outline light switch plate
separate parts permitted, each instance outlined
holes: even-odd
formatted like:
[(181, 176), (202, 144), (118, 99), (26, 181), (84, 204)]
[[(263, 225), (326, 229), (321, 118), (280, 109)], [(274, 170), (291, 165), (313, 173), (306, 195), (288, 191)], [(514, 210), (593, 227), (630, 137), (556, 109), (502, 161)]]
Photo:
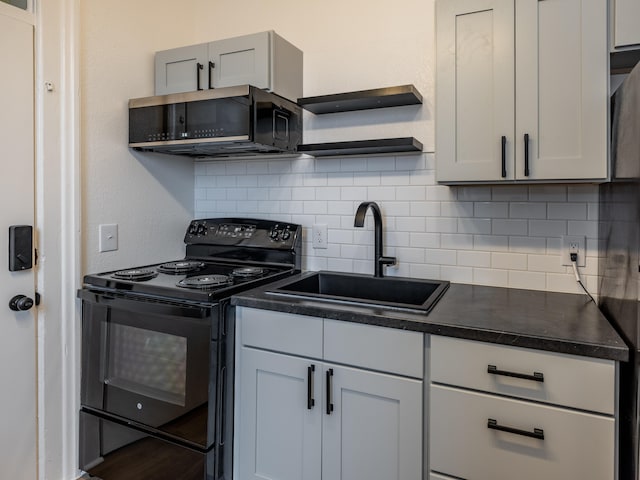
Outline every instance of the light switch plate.
[(113, 251), (118, 249), (118, 224), (103, 224), (99, 226), (99, 252)]

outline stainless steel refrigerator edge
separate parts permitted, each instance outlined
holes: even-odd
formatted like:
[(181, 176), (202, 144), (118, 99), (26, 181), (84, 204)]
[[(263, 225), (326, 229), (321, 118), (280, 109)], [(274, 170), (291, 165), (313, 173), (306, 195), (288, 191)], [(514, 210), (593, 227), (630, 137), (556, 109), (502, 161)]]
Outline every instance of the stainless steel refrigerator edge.
[(599, 301), (600, 308), (630, 347), (630, 361), (621, 364), (619, 402), (619, 480), (637, 480), (640, 476), (639, 460), (640, 366), (640, 135), (640, 64), (631, 72), (612, 98), (612, 133), (611, 144), (612, 166), (612, 182), (601, 185), (599, 191), (599, 232), (600, 248), (599, 271), (600, 280)]

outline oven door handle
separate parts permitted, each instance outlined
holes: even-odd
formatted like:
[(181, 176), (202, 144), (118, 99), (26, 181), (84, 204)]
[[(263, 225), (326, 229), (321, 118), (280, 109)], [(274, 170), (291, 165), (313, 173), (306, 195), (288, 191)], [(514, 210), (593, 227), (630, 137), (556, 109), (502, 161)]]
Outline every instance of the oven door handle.
[(128, 311), (146, 314), (155, 314), (185, 318), (203, 319), (208, 318), (211, 314), (211, 307), (202, 305), (190, 304), (186, 302), (172, 301), (154, 298), (140, 297), (128, 297), (124, 295), (109, 292), (95, 291), (88, 289), (83, 289), (78, 291), (78, 297), (84, 302), (110, 307), (114, 307)]

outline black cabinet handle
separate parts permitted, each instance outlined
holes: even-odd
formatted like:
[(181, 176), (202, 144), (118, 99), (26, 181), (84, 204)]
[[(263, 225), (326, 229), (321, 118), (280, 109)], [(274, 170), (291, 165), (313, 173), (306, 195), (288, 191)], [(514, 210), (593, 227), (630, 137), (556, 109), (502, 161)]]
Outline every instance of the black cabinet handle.
[(332, 385), (333, 369), (328, 369), (326, 372), (326, 412), (329, 416), (334, 409), (334, 406), (332, 402)]
[(315, 369), (315, 365), (311, 364), (313, 365), (308, 366), (307, 379), (307, 409), (311, 410), (315, 404), (313, 389), (313, 376)]
[(495, 365), (487, 365), (487, 373), (491, 374), (511, 377), (529, 380), (539, 382), (544, 382), (544, 374), (539, 372), (534, 372), (533, 375), (507, 371), (503, 370), (498, 370)]
[(212, 84), (213, 70), (215, 67), (215, 63), (211, 61), (209, 61), (209, 68), (208, 87), (209, 89), (213, 89), (214, 88)]
[(199, 63), (197, 63), (196, 66), (196, 72), (197, 86), (197, 90), (199, 91), (204, 89), (201, 88), (200, 81), (200, 71), (204, 68), (203, 64)]
[(525, 134), (524, 135), (524, 176), (527, 177), (530, 175), (529, 164), (529, 134), (527, 133)]
[(501, 139), (501, 154), (502, 170), (501, 174), (502, 178), (506, 178), (507, 177), (506, 166), (506, 143), (507, 141), (506, 136), (502, 136)]
[(540, 440), (544, 440), (544, 433), (543, 429), (535, 428), (534, 427), (533, 431), (528, 431), (506, 426), (498, 425), (497, 420), (493, 419), (488, 419), (487, 424), (487, 428), (514, 434), (528, 437), (535, 438)]

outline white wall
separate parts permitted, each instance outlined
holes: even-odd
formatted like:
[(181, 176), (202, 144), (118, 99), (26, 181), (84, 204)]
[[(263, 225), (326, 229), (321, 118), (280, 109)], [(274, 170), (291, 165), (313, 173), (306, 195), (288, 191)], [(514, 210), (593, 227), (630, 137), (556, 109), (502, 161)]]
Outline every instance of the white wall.
[[(128, 149), (128, 99), (153, 95), (153, 66), (154, 52), (174, 45), (192, 42), (193, 24), (197, 16), (193, 8), (184, 8), (184, 2), (143, 0), (133, 2), (116, 0), (107, 2), (80, 2), (81, 97), (83, 246), (83, 272), (96, 272), (179, 258), (185, 253), (182, 238), (186, 226), (193, 215), (193, 161), (161, 155), (136, 154)], [(115, 223), (119, 225), (119, 250), (112, 252), (98, 253), (98, 224)]]
[[(200, 41), (273, 29), (304, 51), (304, 93), (310, 96), (413, 83), (424, 96), (423, 107), (400, 107), (384, 110), (317, 116), (305, 114), (305, 142), (338, 141), (413, 135), (424, 144), (425, 155), (323, 159), (312, 158), (199, 162), (196, 166), (195, 212), (197, 217), (228, 215), (266, 217), (301, 223), (305, 228), (304, 268), (372, 272), (372, 222), (365, 231), (353, 228), (353, 216), (359, 201), (378, 200), (385, 217), (387, 254), (398, 256), (398, 267), (386, 270), (391, 274), (446, 279), (458, 282), (580, 293), (571, 271), (560, 263), (560, 235), (584, 235), (587, 239), (587, 264), (581, 271), (591, 292), (597, 290), (597, 187), (560, 185), (537, 186), (451, 187), (436, 185), (434, 178), (434, 1), (401, 0), (392, 4), (379, 0), (365, 3), (330, 0), (315, 3), (290, 0), (275, 2), (245, 1), (240, 12), (237, 1), (225, 0), (202, 3), (202, 19), (195, 27)], [(313, 250), (308, 242), (311, 227), (315, 222), (329, 225), (329, 250)]]

